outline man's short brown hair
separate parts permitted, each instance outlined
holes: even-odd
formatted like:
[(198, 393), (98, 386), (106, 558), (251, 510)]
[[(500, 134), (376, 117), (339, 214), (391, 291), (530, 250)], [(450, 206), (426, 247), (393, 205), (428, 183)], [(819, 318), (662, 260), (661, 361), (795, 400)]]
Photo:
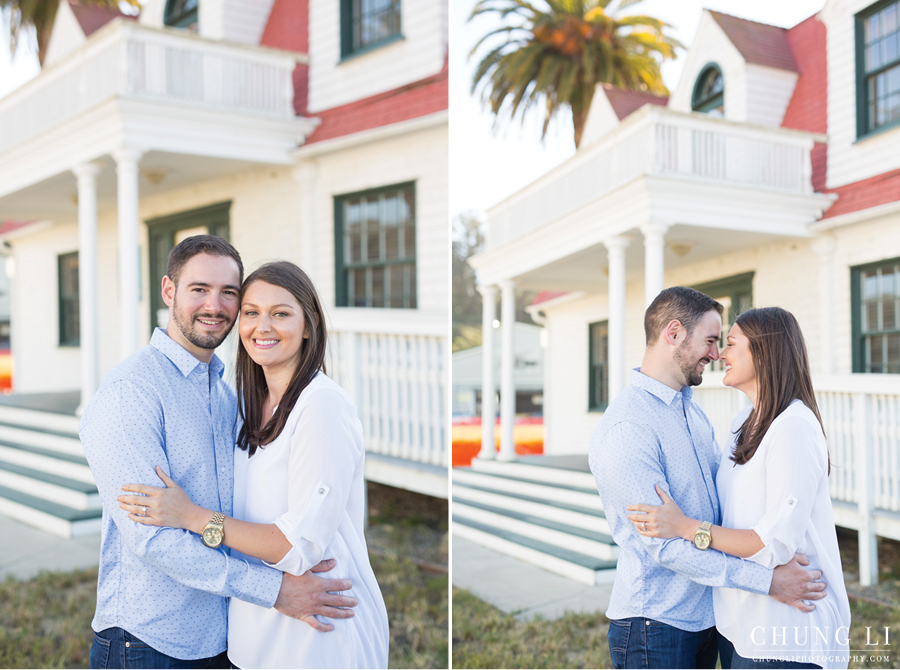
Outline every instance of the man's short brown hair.
[(188, 261), (195, 256), (202, 253), (214, 256), (230, 257), (236, 262), (240, 276), (240, 283), (242, 283), (244, 271), (242, 261), (239, 253), (228, 241), (220, 237), (205, 234), (188, 237), (173, 248), (168, 257), (167, 275), (177, 287), (181, 272)]
[(723, 305), (700, 291), (687, 287), (677, 286), (665, 289), (656, 297), (645, 312), (644, 323), (646, 342), (647, 346), (652, 346), (657, 340), (664, 327), (673, 320), (679, 321), (686, 330), (689, 338), (695, 327), (705, 314), (714, 310), (721, 316), (724, 310)]

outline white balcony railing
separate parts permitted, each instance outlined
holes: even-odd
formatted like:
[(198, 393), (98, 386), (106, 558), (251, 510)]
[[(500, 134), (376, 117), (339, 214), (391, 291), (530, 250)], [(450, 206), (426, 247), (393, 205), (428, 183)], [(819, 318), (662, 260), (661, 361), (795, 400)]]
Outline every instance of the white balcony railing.
[(131, 21), (117, 19), (93, 34), (88, 41), (65, 59), (44, 70), (40, 75), (0, 100), (0, 153), (41, 134), (115, 97), (221, 109), (284, 118), (294, 118), (292, 73), (298, 61), (305, 61), (305, 56), (263, 48), (211, 41), (184, 30), (148, 28)]
[(810, 154), (817, 136), (792, 130), (757, 127), (696, 114), (685, 114), (649, 104), (629, 117), (606, 137), (591, 146), (583, 148), (573, 157), (526, 188), (491, 209), (488, 248), (499, 246), (539, 226), (568, 214), (641, 176), (673, 176), (715, 183), (756, 187), (800, 194), (812, 193)]
[[(830, 492), (833, 500), (856, 505), (862, 504), (890, 512), (900, 513), (900, 375), (852, 374), (813, 377), (814, 387), (826, 434), (832, 467), (829, 479)], [(739, 409), (748, 403), (745, 395), (721, 384), (722, 373), (708, 373), (702, 385), (695, 389), (695, 397), (704, 409), (713, 424), (720, 447), (727, 443), (730, 424)]]
[(447, 356), (446, 333), (441, 331), (425, 334), (400, 333), (397, 327), (374, 328), (370, 325), (358, 328), (343, 325), (329, 332), (329, 375), (350, 394), (356, 404), (363, 427), (367, 451), (425, 464), (446, 467), (447, 463)]

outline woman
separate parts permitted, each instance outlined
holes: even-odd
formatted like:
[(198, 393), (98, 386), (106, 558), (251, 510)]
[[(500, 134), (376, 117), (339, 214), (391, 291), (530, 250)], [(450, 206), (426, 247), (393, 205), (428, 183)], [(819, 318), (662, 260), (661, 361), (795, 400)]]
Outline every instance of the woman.
[[(828, 592), (808, 614), (772, 598), (735, 589), (715, 589), (713, 601), (723, 667), (754, 668), (847, 668), (850, 615), (828, 487), (830, 466), (822, 423), (812, 387), (806, 348), (795, 316), (780, 308), (751, 309), (737, 317), (721, 357), (727, 367), (723, 383), (746, 393), (752, 405), (739, 413), (732, 424), (728, 448), (723, 453), (716, 477), (723, 525), (711, 527), (711, 548), (771, 567), (787, 563), (798, 552), (807, 555), (811, 568), (822, 569)], [(702, 520), (688, 519), (671, 499), (662, 492), (663, 506), (631, 505), (629, 518), (640, 534), (651, 537), (692, 539)]]
[[(329, 620), (335, 630), (323, 635), (302, 621), (233, 598), (229, 608), (228, 659), (239, 668), (387, 668), (389, 638), (386, 609), (368, 559), (363, 527), (365, 509), (364, 450), (361, 426), (349, 396), (325, 374), (326, 329), (323, 310), (315, 289), (307, 275), (291, 262), (275, 262), (262, 266), (245, 280), (242, 292), (236, 377), (241, 425), (234, 457), (234, 518), (224, 517), (224, 544), (232, 548), (232, 554), (299, 576), (324, 559), (336, 558), (336, 568), (320, 576), (353, 580), (352, 594), (358, 601), (353, 618)], [(149, 492), (147, 497), (123, 496), (121, 505), (135, 522), (186, 529), (201, 535), (215, 512), (193, 504), (182, 490), (159, 470), (168, 488), (129, 486), (124, 489)]]

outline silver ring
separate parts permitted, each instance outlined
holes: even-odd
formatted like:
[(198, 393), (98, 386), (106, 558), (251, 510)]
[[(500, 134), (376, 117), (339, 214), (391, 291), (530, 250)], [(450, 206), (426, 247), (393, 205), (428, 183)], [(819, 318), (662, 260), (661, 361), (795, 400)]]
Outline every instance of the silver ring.
[(645, 531), (647, 530), (647, 527), (646, 522), (642, 522), (642, 530)]
[(145, 514), (147, 513), (148, 507), (146, 506), (141, 506), (142, 513)]

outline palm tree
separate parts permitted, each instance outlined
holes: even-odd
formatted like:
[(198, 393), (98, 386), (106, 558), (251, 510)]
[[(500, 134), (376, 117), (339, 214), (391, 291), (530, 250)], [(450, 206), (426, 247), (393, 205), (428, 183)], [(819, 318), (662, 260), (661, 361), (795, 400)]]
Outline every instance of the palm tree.
[(497, 122), (502, 115), (513, 119), (519, 111), (523, 115), (533, 104), (544, 107), (542, 140), (546, 135), (549, 123), (564, 105), (570, 107), (573, 116), (575, 145), (579, 145), (595, 88), (598, 83), (607, 83), (618, 87), (661, 94), (668, 93), (659, 74), (662, 61), (675, 58), (675, 49), (683, 46), (664, 32), (668, 25), (652, 17), (639, 15), (623, 16), (620, 11), (642, 0), (621, 0), (612, 11), (610, 0), (478, 0), (469, 20), (482, 14), (495, 13), (506, 25), (489, 32), (480, 39), (470, 53), (470, 59), (484, 43), (502, 35), (505, 41), (491, 48), (480, 61), (474, 73), (471, 90), (473, 94), (482, 86), (482, 100), (489, 106)]
[[(36, 31), (39, 62), (43, 62), (53, 25), (59, 4), (59, 0), (0, 0), (0, 10), (9, 10), (9, 37), (11, 54), (15, 54), (16, 48), (26, 29), (33, 26)], [(118, 0), (79, 0), (84, 4), (119, 10), (119, 4)], [(141, 6), (140, 0), (123, 0), (129, 5), (137, 9)]]

